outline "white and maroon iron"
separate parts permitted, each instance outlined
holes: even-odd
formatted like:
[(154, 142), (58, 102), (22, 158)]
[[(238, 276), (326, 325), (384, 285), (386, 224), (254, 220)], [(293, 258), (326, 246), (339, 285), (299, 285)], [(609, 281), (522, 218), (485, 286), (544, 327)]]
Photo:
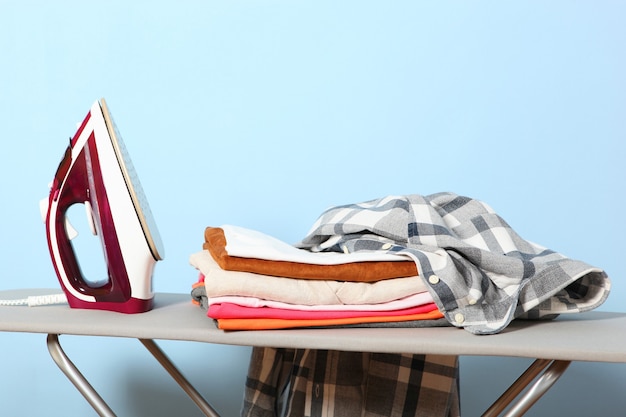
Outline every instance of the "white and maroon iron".
[[(122, 140), (103, 99), (94, 104), (69, 144), (52, 182), (48, 199), (45, 220), (48, 244), (53, 264), (70, 307), (79, 308), (108, 310), (126, 313), (138, 313), (151, 310), (153, 302), (152, 277), (155, 263), (163, 258), (163, 247), (146, 199)], [(72, 232), (66, 217), (67, 210), (75, 204), (84, 204), (92, 233), (99, 236), (109, 277), (96, 284), (84, 277), (71, 242)]]

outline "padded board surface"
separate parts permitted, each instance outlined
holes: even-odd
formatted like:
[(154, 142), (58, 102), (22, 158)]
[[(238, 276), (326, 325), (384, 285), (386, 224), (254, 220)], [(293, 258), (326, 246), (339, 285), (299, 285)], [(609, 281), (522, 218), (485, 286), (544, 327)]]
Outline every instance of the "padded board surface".
[[(106, 311), (72, 309), (65, 305), (34, 307), (0, 307), (0, 331), (102, 336), (171, 340), (180, 340), (237, 345), (307, 348), (359, 351), (490, 356), (504, 356), (602, 362), (626, 362), (626, 313), (594, 312), (566, 315), (550, 321), (515, 321), (504, 331), (498, 335), (477, 336), (460, 329), (450, 327), (432, 328), (361, 328), (339, 329), (293, 329), (287, 330), (226, 332), (219, 330), (200, 308), (192, 304), (188, 294), (156, 293), (155, 308), (149, 312), (130, 315)], [(10, 291), (0, 291), (0, 299), (22, 298), (31, 295), (58, 293), (52, 289), (23, 289)]]

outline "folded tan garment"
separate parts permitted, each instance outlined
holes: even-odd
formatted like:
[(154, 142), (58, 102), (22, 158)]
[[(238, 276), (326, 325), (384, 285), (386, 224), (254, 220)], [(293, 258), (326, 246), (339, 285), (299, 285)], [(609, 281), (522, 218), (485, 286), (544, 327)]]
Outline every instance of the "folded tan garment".
[(428, 287), (419, 276), (383, 280), (369, 283), (314, 279), (298, 279), (281, 277), (237, 271), (228, 271), (221, 269), (208, 251), (204, 250), (190, 255), (189, 263), (204, 275), (204, 283), (206, 294), (209, 299), (216, 297), (229, 296), (247, 296), (293, 304), (310, 305), (353, 305), (385, 303), (428, 291)]
[(416, 264), (412, 260), (402, 261), (378, 261), (354, 262), (342, 264), (326, 265), (303, 263), (288, 261), (281, 261), (233, 256), (229, 255), (226, 249), (227, 241), (223, 229), (218, 227), (206, 227), (205, 232), (205, 241), (203, 249), (207, 250), (222, 269), (226, 270), (248, 272), (281, 277), (304, 279), (317, 279), (360, 282), (373, 282), (392, 278), (413, 277), (418, 275)]

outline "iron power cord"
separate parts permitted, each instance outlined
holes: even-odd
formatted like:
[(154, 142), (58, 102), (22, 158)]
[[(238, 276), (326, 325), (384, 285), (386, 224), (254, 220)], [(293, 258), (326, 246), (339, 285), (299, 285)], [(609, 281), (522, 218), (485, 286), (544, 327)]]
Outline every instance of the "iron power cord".
[(52, 294), (36, 296), (28, 296), (27, 298), (7, 300), (0, 300), (0, 306), (29, 306), (29, 307), (67, 303), (67, 299), (64, 293), (60, 293), (58, 294)]

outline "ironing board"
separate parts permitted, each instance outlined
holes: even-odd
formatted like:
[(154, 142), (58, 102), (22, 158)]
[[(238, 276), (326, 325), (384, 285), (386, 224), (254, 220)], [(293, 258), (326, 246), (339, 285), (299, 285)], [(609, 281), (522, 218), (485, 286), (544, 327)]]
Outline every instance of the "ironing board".
[[(173, 340), (248, 346), (322, 349), (354, 351), (451, 355), (500, 356), (537, 359), (482, 416), (489, 417), (505, 412), (507, 416), (521, 416), (546, 392), (563, 373), (572, 361), (626, 362), (626, 313), (594, 312), (561, 316), (553, 321), (515, 321), (499, 335), (477, 336), (462, 330), (450, 327), (412, 329), (408, 328), (295, 329), (289, 330), (224, 332), (216, 328), (197, 306), (193, 305), (188, 294), (157, 293), (155, 299), (154, 309), (146, 313), (129, 315), (107, 311), (71, 309), (66, 305), (35, 307), (0, 307), (0, 331), (39, 333), (47, 334), (47, 343), (52, 358), (100, 416), (116, 416), (66, 355), (59, 342), (59, 335), (70, 335), (135, 338), (143, 344), (207, 416), (214, 417), (220, 416), (185, 378), (157, 345), (155, 340)], [(59, 290), (29, 289), (25, 290), (0, 291), (0, 299), (23, 298), (30, 295), (55, 293)]]

